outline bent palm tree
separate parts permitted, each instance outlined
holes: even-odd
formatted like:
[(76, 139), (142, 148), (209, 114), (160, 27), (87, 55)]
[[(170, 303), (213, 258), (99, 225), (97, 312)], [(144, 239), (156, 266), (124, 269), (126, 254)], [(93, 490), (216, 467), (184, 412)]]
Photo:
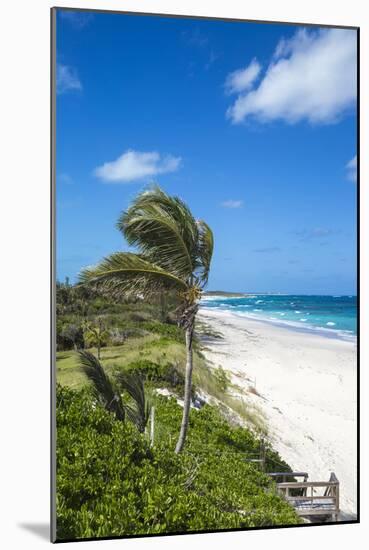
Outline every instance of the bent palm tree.
[(93, 385), (95, 396), (103, 405), (108, 411), (113, 413), (119, 421), (125, 421), (125, 408), (120, 395), (105, 372), (99, 360), (92, 354), (86, 351), (78, 351), (79, 362), (84, 372)]
[(93, 284), (111, 296), (118, 298), (129, 293), (146, 297), (168, 290), (176, 291), (180, 304), (178, 311), (178, 324), (185, 330), (186, 350), (186, 362), (184, 408), (179, 438), (175, 450), (177, 454), (183, 449), (187, 431), (191, 397), (193, 358), (192, 348), (195, 317), (198, 310), (198, 302), (202, 291), (208, 280), (213, 248), (213, 233), (204, 221), (195, 219), (186, 204), (177, 197), (170, 197), (157, 186), (138, 196), (129, 209), (120, 216), (117, 226), (130, 245), (137, 247), (138, 254), (126, 252), (115, 253), (101, 261), (96, 267), (84, 269), (80, 275), (80, 282)]
[(78, 351), (79, 362), (83, 371), (92, 383), (95, 396), (108, 411), (114, 414), (118, 420), (125, 421), (126, 417), (134, 424), (140, 432), (144, 432), (150, 416), (151, 408), (151, 401), (146, 397), (143, 381), (139, 375), (119, 372), (117, 376), (117, 381), (128, 394), (131, 399), (131, 403), (124, 402), (120, 393), (110, 378), (105, 372), (103, 367), (98, 359), (91, 353), (84, 350)]
[(151, 411), (151, 400), (146, 396), (143, 380), (139, 375), (120, 371), (117, 375), (117, 381), (128, 394), (131, 398), (132, 404), (125, 403), (124, 407), (128, 417), (137, 427), (142, 434), (145, 430), (149, 420)]

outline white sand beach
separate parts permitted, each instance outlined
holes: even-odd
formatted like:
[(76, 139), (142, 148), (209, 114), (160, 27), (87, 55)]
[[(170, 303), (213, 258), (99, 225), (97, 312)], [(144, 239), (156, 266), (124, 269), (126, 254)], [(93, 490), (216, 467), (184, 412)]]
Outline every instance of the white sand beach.
[(233, 313), (201, 307), (198, 318), (223, 334), (223, 339), (207, 341), (204, 355), (216, 366), (220, 365), (232, 375), (232, 382), (248, 390), (255, 385), (256, 393), (248, 392), (248, 399), (262, 411), (266, 419), (271, 443), (285, 461), (296, 471), (308, 471), (310, 481), (328, 481), (331, 471), (335, 473), (340, 482), (340, 502), (343, 519), (352, 519), (356, 512), (356, 343), (293, 330), (239, 316)]

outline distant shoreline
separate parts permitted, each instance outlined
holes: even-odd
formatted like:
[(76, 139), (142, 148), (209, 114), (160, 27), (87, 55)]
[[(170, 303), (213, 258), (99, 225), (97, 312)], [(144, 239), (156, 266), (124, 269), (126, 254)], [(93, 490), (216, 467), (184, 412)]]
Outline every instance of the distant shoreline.
[(249, 295), (246, 293), (233, 292), (223, 291), (207, 291), (203, 292), (202, 296), (207, 297), (213, 297), (217, 296), (222, 297), (243, 297)]
[(218, 296), (223, 297), (236, 297), (261, 296), (311, 296), (334, 297), (348, 297), (357, 298), (357, 294), (353, 293), (343, 294), (319, 293), (298, 293), (276, 292), (250, 292), (242, 292), (220, 291), (204, 291), (202, 294), (203, 297), (211, 296), (212, 297)]

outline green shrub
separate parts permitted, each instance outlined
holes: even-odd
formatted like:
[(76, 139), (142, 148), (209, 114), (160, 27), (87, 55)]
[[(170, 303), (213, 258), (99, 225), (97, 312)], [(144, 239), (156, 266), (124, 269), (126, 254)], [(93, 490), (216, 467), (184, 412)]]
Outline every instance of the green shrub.
[(132, 424), (120, 422), (96, 403), (88, 389), (78, 391), (57, 387), (57, 540), (120, 535), (149, 534), (216, 529), (243, 528), (258, 526), (295, 524), (300, 521), (292, 508), (271, 491), (272, 485), (268, 477), (244, 459), (257, 448), (257, 442), (249, 431), (228, 426), (216, 410), (208, 406), (199, 411), (191, 410), (187, 451), (176, 456), (173, 451), (172, 438), (177, 436), (181, 418), (181, 409), (173, 399), (157, 398), (156, 417), (161, 436), (154, 448), (150, 448), (144, 435), (139, 433)]
[(220, 366), (216, 369), (214, 369), (214, 373), (220, 390), (224, 392), (226, 391), (230, 383), (230, 379), (229, 376), (224, 369)]
[(182, 329), (177, 326), (173, 324), (164, 323), (156, 321), (147, 322), (147, 321), (140, 324), (140, 327), (150, 332), (158, 334), (165, 337), (169, 340), (173, 340), (183, 344), (185, 341), (183, 329)]
[(82, 348), (84, 347), (84, 337), (82, 325), (80, 319), (73, 320), (63, 319), (65, 320), (58, 319), (56, 325), (56, 338), (57, 350), (60, 351)]
[(144, 380), (155, 383), (155, 385), (164, 386), (179, 389), (184, 387), (184, 374), (177, 366), (170, 363), (167, 363), (163, 365), (147, 360), (141, 360), (130, 363), (125, 369), (127, 372), (136, 373), (141, 376)]

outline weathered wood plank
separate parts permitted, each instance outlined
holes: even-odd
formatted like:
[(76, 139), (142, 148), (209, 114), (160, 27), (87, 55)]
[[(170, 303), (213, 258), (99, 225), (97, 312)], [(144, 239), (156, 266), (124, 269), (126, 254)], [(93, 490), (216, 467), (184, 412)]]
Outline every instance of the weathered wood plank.
[(282, 483), (277, 483), (277, 487), (280, 488), (294, 488), (317, 487), (322, 487), (320, 488), (329, 487), (333, 487), (337, 486), (337, 482), (280, 482)]
[(335, 510), (312, 509), (300, 509), (296, 508), (295, 510), (298, 515), (305, 516), (320, 516), (318, 515), (327, 516), (331, 516), (334, 514), (336, 514)]
[[(276, 484), (277, 491), (294, 507), (298, 515), (302, 517), (311, 516), (327, 516), (336, 521), (340, 510), (339, 505), (339, 482), (333, 471), (328, 481), (306, 481), (308, 476), (307, 472), (273, 472), (270, 476), (273, 478), (281, 477), (283, 481)], [(303, 477), (305, 481), (285, 481), (289, 477)], [(291, 496), (291, 490), (302, 489), (302, 495)], [(318, 488), (325, 489), (323, 494), (316, 495), (314, 489)], [(310, 496), (306, 495), (309, 488)]]
[(290, 499), (293, 500), (300, 501), (298, 500), (305, 501), (312, 501), (319, 500), (330, 501), (334, 504), (336, 502), (336, 498), (322, 495), (315, 495), (311, 496), (290, 496)]
[(308, 477), (308, 473), (306, 472), (273, 472), (267, 474), (271, 477), (279, 477), (283, 476), (292, 477)]

